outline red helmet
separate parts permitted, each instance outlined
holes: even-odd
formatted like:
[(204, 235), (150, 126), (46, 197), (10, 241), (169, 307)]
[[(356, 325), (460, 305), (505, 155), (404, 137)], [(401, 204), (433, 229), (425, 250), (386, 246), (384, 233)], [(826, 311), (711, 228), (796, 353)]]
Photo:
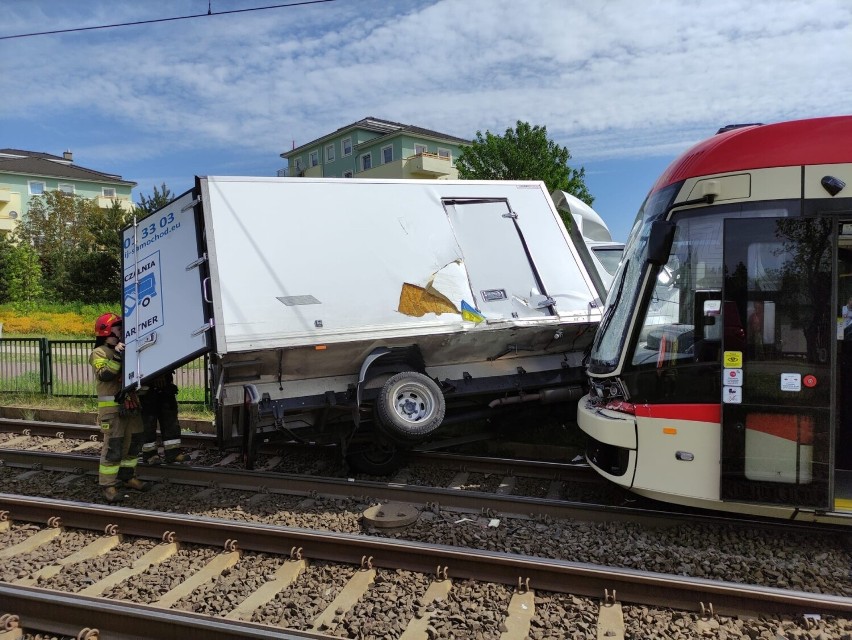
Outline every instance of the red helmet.
[(107, 337), (111, 335), (111, 331), (113, 326), (122, 324), (122, 318), (114, 313), (105, 313), (97, 318), (95, 325), (95, 335), (98, 337)]

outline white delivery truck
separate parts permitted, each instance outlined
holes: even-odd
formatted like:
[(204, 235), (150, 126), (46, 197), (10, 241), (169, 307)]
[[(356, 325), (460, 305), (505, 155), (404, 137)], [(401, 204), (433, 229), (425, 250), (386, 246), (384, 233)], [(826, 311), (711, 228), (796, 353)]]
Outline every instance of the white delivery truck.
[(258, 443), (277, 437), (338, 445), (355, 470), (389, 472), (405, 450), (436, 435), (449, 420), (492, 413), (525, 402), (577, 401), (584, 383), (583, 359), (600, 319), (597, 288), (542, 182), (435, 181), (232, 177), (198, 177), (194, 188), (124, 231), (125, 388), (133, 388), (204, 353), (210, 353), (218, 440), (221, 447), (239, 447), (251, 469)]

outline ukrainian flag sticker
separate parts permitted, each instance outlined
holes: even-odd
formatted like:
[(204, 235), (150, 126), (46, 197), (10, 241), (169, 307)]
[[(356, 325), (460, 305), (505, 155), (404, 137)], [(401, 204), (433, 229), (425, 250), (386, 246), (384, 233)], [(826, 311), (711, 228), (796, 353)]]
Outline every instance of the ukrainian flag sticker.
[(477, 323), (481, 322), (485, 320), (484, 316), (477, 310), (466, 302), (467, 301), (462, 301), (461, 308), (461, 312), (463, 320), (472, 322)]

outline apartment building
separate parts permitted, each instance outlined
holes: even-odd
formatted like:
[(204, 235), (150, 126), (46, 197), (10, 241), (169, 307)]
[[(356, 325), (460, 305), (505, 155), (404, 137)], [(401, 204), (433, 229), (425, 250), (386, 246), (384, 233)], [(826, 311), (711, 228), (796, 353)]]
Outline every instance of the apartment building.
[(134, 208), (130, 193), (137, 183), (124, 180), (120, 176), (101, 172), (74, 164), (72, 151), (65, 151), (61, 157), (45, 153), (6, 148), (0, 150), (0, 235), (9, 233), (28, 212), (30, 200), (49, 191), (58, 190), (64, 193), (97, 200), (100, 207), (109, 208), (115, 199), (128, 211)]
[(456, 179), (458, 174), (454, 164), (461, 147), (471, 143), (467, 140), (420, 127), (393, 122), (372, 117), (367, 117), (281, 154), (288, 164), (287, 168), (278, 174), (296, 177), (377, 178), (423, 179)]

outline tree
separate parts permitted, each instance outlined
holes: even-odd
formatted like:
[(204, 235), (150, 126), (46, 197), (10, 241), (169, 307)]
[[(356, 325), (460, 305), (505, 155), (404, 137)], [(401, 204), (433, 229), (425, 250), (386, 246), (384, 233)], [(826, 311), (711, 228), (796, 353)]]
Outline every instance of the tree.
[(132, 222), (132, 213), (123, 208), (118, 200), (113, 200), (112, 205), (106, 208), (98, 208), (85, 219), (90, 241), (89, 245), (71, 253), (67, 265), (69, 280), (74, 286), (74, 295), (79, 299), (89, 302), (115, 302), (121, 295), (123, 278), (121, 271), (122, 229)]
[(41, 196), (32, 198), (28, 211), (14, 232), (17, 238), (33, 246), (40, 255), (69, 251), (75, 247), (88, 246), (91, 242), (89, 227), (85, 223), (86, 219), (98, 211), (98, 207), (95, 201), (57, 191), (47, 191)]
[(99, 210), (96, 201), (56, 191), (51, 191), (32, 199), (28, 211), (13, 233), (20, 243), (31, 246), (38, 255), (42, 274), (42, 281), (46, 294), (64, 301), (79, 300), (69, 273), (69, 266), (75, 253), (88, 250), (92, 243), (92, 236), (86, 220)]
[(542, 180), (550, 193), (556, 190), (561, 190), (572, 194), (590, 205), (595, 201), (584, 183), (585, 169), (571, 169), (567, 164), (571, 156), (569, 150), (548, 139), (546, 127), (518, 121), (515, 129), (508, 128), (503, 136), (493, 135), (487, 130), (484, 135), (478, 130), (473, 144), (463, 147), (455, 164), (461, 179), (510, 180)]
[(0, 236), (0, 303), (8, 302), (23, 304), (37, 300), (43, 293), (41, 282), (41, 269), (38, 256), (32, 247), (26, 244), (14, 244), (8, 236)]
[(60, 301), (113, 302), (120, 298), (121, 286), (120, 260), (121, 252), (120, 230), (129, 223), (130, 214), (115, 199), (110, 207), (100, 208), (95, 199), (88, 199), (54, 190), (32, 200), (28, 212), (14, 233), (18, 245), (31, 247), (38, 256), (44, 290), (47, 295)]
[(158, 210), (168, 204), (174, 197), (165, 183), (161, 183), (162, 190), (159, 190), (155, 184), (152, 196), (146, 196), (140, 193), (140, 199), (136, 207), (137, 216), (141, 218), (146, 216)]

